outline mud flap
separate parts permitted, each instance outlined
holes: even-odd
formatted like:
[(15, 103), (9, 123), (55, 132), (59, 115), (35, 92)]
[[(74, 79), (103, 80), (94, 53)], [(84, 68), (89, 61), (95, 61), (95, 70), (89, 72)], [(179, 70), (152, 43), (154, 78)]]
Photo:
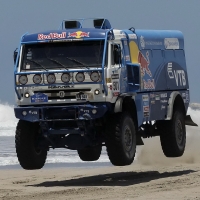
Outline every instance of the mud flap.
[(144, 145), (144, 143), (141, 137), (142, 136), (136, 135), (136, 145)]
[(199, 126), (197, 124), (192, 121), (194, 120), (192, 120), (190, 115), (186, 115), (185, 120), (185, 125), (194, 126)]

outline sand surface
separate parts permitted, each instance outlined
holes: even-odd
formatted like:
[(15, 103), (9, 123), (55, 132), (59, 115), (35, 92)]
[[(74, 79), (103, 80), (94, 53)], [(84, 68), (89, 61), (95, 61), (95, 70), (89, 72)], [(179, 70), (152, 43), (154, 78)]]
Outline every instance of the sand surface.
[(168, 199), (173, 200), (181, 200), (200, 199), (200, 132), (194, 128), (190, 128), (187, 140), (187, 145), (185, 153), (183, 157), (173, 159), (165, 158), (162, 152), (160, 145), (159, 137), (144, 140), (145, 144), (142, 148), (137, 148), (137, 160), (132, 165), (124, 167), (114, 167), (114, 166), (95, 168), (54, 168), (30, 171), (19, 169), (0, 170), (0, 198), (5, 200), (10, 199), (14, 200), (18, 199), (22, 200), (37, 199), (51, 200), (55, 199), (72, 200), (79, 199), (83, 200), (90, 199), (104, 199), (109, 200), (113, 199), (118, 200), (128, 200), (132, 199), (143, 200), (157, 199), (162, 200)]

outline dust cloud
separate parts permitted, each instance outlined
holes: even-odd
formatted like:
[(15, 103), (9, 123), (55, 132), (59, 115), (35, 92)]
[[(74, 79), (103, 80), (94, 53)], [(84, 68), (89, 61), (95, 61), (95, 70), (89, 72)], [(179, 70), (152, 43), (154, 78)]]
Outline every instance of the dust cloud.
[(186, 126), (186, 135), (187, 133), (186, 142), (186, 146), (185, 151), (183, 156), (178, 158), (166, 158), (162, 150), (160, 142), (160, 137), (149, 138), (142, 140), (144, 141), (144, 145), (140, 147), (140, 145), (137, 149), (137, 161), (139, 164), (148, 165), (175, 165), (184, 163), (189, 164), (200, 163), (200, 110), (196, 110), (189, 108), (188, 110), (188, 114), (192, 116), (193, 121), (198, 124), (198, 127), (196, 127)]

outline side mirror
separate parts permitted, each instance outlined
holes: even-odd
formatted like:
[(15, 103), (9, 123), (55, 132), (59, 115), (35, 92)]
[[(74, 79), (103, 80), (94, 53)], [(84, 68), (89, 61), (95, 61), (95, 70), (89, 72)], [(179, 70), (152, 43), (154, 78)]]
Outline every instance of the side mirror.
[(114, 52), (113, 50), (114, 58), (114, 63), (116, 64), (120, 64), (121, 62), (121, 49), (119, 45), (114, 45)]
[(14, 63), (15, 65), (17, 58), (18, 53), (18, 49), (17, 47), (14, 51), (13, 55)]

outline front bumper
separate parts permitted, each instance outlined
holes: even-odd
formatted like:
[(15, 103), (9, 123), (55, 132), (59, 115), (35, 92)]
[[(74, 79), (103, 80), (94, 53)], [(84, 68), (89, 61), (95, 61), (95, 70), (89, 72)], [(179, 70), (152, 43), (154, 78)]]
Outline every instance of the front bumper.
[(32, 122), (53, 121), (63, 121), (84, 120), (91, 120), (103, 117), (108, 110), (108, 106), (105, 104), (92, 105), (90, 104), (82, 104), (84, 105), (79, 105), (59, 106), (50, 106), (32, 107), (34, 106), (26, 107), (18, 107), (14, 108), (14, 110), (16, 118), (23, 120)]

